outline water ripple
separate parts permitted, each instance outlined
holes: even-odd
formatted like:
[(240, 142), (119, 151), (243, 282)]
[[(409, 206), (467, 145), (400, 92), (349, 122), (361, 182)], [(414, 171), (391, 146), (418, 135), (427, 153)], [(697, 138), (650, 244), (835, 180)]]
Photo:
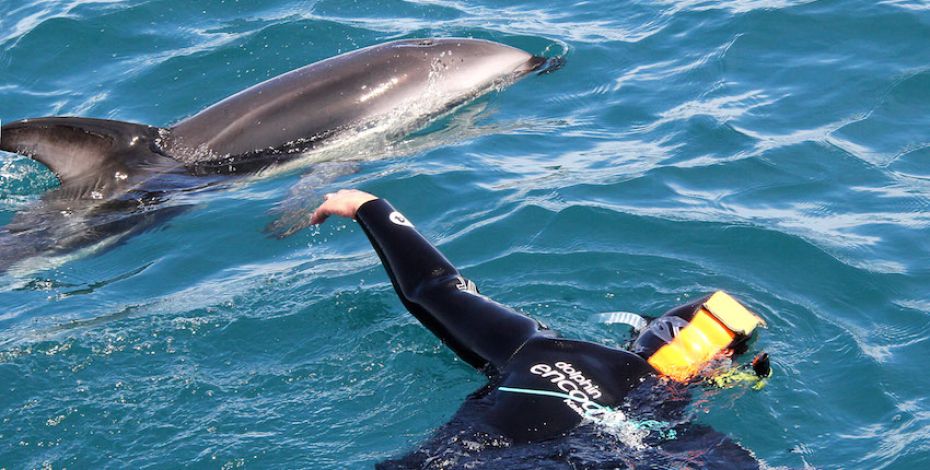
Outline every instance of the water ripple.
[[(308, 63), (381, 41), (414, 36), (470, 36), (500, 41), (536, 53), (569, 56), (564, 68), (489, 97), (401, 142), (342, 147), (332, 159), (356, 161), (331, 182), (300, 175), (313, 161), (181, 198), (193, 208), (164, 226), (104, 251), (17, 278), (4, 277), (0, 292), (0, 442), (9, 442), (0, 464), (16, 467), (143, 467), (185, 462), (195, 466), (297, 468), (365, 468), (423, 440), (483, 381), (405, 313), (359, 228), (346, 220), (274, 240), (262, 231), (282, 213), (299, 228), (321, 192), (355, 185), (389, 198), (489, 295), (537, 317), (568, 335), (620, 347), (629, 333), (589, 320), (596, 311), (625, 310), (654, 314), (718, 288), (729, 290), (766, 318), (769, 325), (752, 347), (771, 352), (776, 374), (762, 392), (695, 390), (697, 419), (733, 436), (772, 466), (919, 468), (930, 454), (930, 408), (921, 378), (930, 349), (930, 257), (929, 49), (930, 9), (921, 1), (850, 2), (797, 0), (518, 2), (427, 0), (209, 2), (30, 0), (0, 3), (0, 119), (10, 120), (59, 112), (168, 125), (236, 91)], [(0, 222), (5, 223), (58, 183), (53, 174), (26, 158), (0, 154)]]

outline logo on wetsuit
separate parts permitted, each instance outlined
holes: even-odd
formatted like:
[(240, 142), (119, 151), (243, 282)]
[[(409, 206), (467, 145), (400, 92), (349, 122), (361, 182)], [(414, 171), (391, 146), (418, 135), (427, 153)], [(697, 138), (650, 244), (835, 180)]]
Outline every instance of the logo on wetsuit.
[(389, 220), (395, 224), (410, 227), (414, 227), (412, 223), (403, 215), (396, 211), (394, 211), (389, 214)]
[(593, 401), (603, 396), (598, 386), (585, 376), (581, 371), (577, 370), (569, 363), (559, 361), (554, 364), (555, 368), (547, 364), (536, 364), (531, 367), (529, 372), (547, 379), (563, 392), (567, 393), (568, 397), (563, 402), (583, 418), (590, 418), (596, 415), (604, 413), (604, 407)]

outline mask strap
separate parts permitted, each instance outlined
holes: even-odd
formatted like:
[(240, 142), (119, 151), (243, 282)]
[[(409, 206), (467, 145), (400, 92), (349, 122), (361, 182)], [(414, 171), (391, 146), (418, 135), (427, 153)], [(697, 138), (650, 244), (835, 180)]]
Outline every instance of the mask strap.
[(645, 328), (648, 322), (643, 316), (629, 312), (616, 311), (614, 312), (606, 312), (594, 315), (593, 319), (602, 323), (609, 324), (617, 324), (617, 323), (629, 325), (636, 332), (640, 331)]

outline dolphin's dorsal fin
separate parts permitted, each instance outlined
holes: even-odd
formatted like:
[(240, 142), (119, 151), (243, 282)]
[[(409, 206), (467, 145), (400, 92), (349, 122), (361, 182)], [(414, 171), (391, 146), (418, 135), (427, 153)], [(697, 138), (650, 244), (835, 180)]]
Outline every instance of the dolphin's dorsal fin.
[(135, 149), (147, 149), (155, 145), (159, 130), (154, 127), (132, 123), (102, 119), (71, 117), (48, 117), (17, 121), (0, 127), (0, 150), (25, 155), (42, 163), (55, 173), (63, 183), (109, 169), (116, 162), (128, 167), (134, 162), (126, 161), (136, 158), (140, 153)]

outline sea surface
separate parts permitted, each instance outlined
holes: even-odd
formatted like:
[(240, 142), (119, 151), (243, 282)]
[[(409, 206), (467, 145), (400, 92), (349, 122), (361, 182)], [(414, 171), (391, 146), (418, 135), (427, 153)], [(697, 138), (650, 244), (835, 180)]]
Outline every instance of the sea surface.
[[(550, 57), (565, 56), (565, 66), (552, 74), (528, 77), (388, 146), (349, 149), (360, 162), (320, 179), (310, 164), (187, 196), (193, 208), (159, 226), (95, 252), (47, 262), (0, 277), (0, 468), (363, 468), (412, 448), (451, 416), (465, 397), (485, 381), (406, 314), (360, 228), (344, 218), (279, 239), (265, 229), (276, 219), (300, 220), (326, 192), (354, 186), (390, 199), (487, 294), (572, 337), (621, 346), (629, 329), (593, 320), (598, 312), (621, 310), (653, 315), (719, 288), (731, 292), (768, 321), (752, 350), (770, 352), (775, 373), (763, 390), (696, 388), (692, 417), (733, 437), (770, 466), (873, 469), (930, 467), (930, 68), (930, 6), (918, 0), (542, 1), (377, 0), (373, 1), (0, 0), (0, 120), (51, 115), (80, 115), (168, 126), (241, 89), (300, 66), (364, 46), (401, 38), (466, 36), (494, 40)], [(0, 225), (58, 183), (41, 164), (4, 153), (0, 157)]]

